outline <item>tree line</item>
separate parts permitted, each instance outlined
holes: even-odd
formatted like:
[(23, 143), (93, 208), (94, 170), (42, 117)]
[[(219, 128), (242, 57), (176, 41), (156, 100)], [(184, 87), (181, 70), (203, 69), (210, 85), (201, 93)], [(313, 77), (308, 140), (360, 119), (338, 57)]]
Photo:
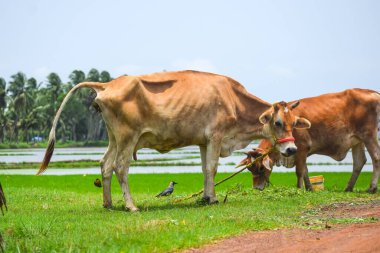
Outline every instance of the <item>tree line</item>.
[[(7, 83), (4, 78), (0, 78), (0, 143), (7, 143), (30, 142), (47, 138), (56, 112), (68, 91), (74, 86), (83, 81), (104, 82), (112, 81), (111, 75), (106, 71), (99, 72), (97, 69), (92, 69), (86, 74), (80, 70), (75, 70), (70, 73), (68, 83), (63, 83), (58, 74), (54, 73), (49, 74), (46, 81), (42, 83), (38, 83), (34, 77), (28, 78), (24, 73), (19, 72), (11, 76), (10, 81)], [(100, 114), (97, 111), (92, 105), (96, 94), (92, 89), (79, 89), (66, 106), (60, 118), (56, 134), (57, 138), (64, 141), (68, 140), (75, 141), (90, 141), (105, 140), (107, 136), (106, 128)]]

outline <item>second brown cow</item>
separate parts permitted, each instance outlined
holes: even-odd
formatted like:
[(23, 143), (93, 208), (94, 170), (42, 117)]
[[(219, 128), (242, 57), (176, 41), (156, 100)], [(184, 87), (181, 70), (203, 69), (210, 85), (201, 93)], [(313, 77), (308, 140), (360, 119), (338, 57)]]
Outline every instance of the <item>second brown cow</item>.
[[(373, 168), (373, 173), (368, 192), (372, 193), (376, 192), (380, 170), (380, 146), (377, 138), (378, 120), (380, 117), (380, 94), (374, 90), (355, 89), (351, 89), (337, 93), (332, 93), (310, 98), (301, 99), (300, 104), (294, 111), (295, 114), (310, 119), (311, 125), (311, 129), (294, 129), (293, 134), (298, 150), (294, 157), (286, 158), (276, 151), (272, 153), (266, 158), (250, 168), (253, 175), (253, 182), (254, 188), (263, 189), (269, 180), (272, 169), (274, 165), (278, 166), (282, 165), (289, 168), (296, 166), (297, 182), (297, 187), (301, 188), (304, 180), (306, 190), (311, 190), (311, 185), (308, 176), (308, 171), (306, 161), (308, 156), (315, 154), (326, 155), (338, 161), (344, 160), (349, 150), (352, 149), (353, 165), (353, 173), (346, 187), (345, 191), (352, 191), (358, 177), (366, 161), (365, 147), (372, 158)], [(250, 163), (251, 159), (257, 157), (270, 149), (273, 145), (271, 140), (263, 140), (255, 150), (249, 152), (247, 159), (243, 160), (242, 163)]]

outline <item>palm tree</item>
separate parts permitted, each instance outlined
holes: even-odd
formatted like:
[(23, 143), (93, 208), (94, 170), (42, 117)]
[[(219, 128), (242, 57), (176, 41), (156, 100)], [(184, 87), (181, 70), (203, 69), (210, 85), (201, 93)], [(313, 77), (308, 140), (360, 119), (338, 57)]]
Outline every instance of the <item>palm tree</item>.
[(86, 80), (86, 77), (84, 72), (80, 70), (74, 70), (69, 76), (70, 81), (72, 82), (69, 82), (73, 85), (77, 85), (77, 84), (82, 82)]
[(49, 120), (48, 118), (49, 125), (49, 129), (51, 125), (53, 118), (55, 114), (58, 109), (59, 104), (60, 106), (60, 101), (57, 100), (62, 92), (61, 88), (62, 84), (62, 82), (58, 74), (54, 73), (50, 73), (47, 77), (47, 82), (46, 86), (48, 93), (49, 105)]
[(51, 101), (51, 91), (46, 87), (42, 87), (38, 86), (37, 96), (36, 97), (35, 101), (34, 116), (39, 125), (35, 126), (34, 125), (34, 129), (38, 131), (38, 135), (41, 136), (47, 136), (50, 129), (52, 116), (51, 114), (52, 108), (53, 107)]
[(113, 79), (109, 73), (108, 71), (102, 71), (100, 74), (100, 82), (108, 82), (112, 80)]
[(25, 91), (26, 97), (26, 103), (27, 107), (24, 114), (22, 119), (20, 120), (20, 124), (22, 128), (24, 131), (24, 141), (28, 142), (30, 140), (29, 131), (30, 130), (31, 130), (38, 125), (36, 119), (37, 121), (37, 113), (36, 109), (37, 107), (35, 102), (37, 97), (38, 87), (37, 82), (35, 78), (31, 78), (27, 80), (26, 89), (25, 87), (26, 93)]
[(58, 98), (62, 91), (61, 89), (62, 83), (61, 79), (60, 78), (57, 74), (53, 72), (54, 73), (50, 73), (47, 78), (48, 80), (47, 84), (47, 88), (49, 89), (51, 96), (52, 97), (50, 97), (52, 101), (54, 106), (53, 105), (54, 113), (58, 109), (59, 103)]
[(98, 82), (100, 81), (100, 75), (98, 70), (94, 68), (92, 68), (87, 75), (87, 81)]
[(14, 114), (11, 116), (14, 116), (13, 120), (14, 126), (13, 125), (14, 130), (14, 134), (15, 140), (18, 144), (19, 138), (19, 137), (20, 120), (26, 112), (27, 108), (27, 95), (26, 90), (27, 78), (25, 74), (21, 72), (18, 72), (18, 73), (10, 77), (14, 80), (12, 80), (8, 83), (10, 84), (7, 90), (10, 94), (11, 101), (10, 106), (14, 110)]
[[(80, 136), (85, 136), (87, 133), (86, 123), (87, 119), (85, 115), (86, 115), (86, 110), (83, 104), (85, 104), (87, 109), (87, 104), (86, 102), (89, 94), (89, 90), (84, 89), (80, 89), (77, 93), (79, 94), (72, 98), (70, 103), (66, 105), (65, 111), (63, 111), (62, 118), (64, 118), (67, 123), (70, 130), (71, 135), (71, 139), (75, 141), (81, 139)], [(66, 88), (67, 90), (63, 93), (67, 93), (73, 86), (86, 80), (86, 76), (84, 72), (80, 70), (74, 70), (69, 76), (70, 81)]]

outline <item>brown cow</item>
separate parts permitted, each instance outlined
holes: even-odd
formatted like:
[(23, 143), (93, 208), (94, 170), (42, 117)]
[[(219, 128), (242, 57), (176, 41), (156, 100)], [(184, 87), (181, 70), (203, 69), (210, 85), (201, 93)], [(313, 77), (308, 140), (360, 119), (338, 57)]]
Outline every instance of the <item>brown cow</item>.
[[(101, 168), (103, 183), (103, 199), (105, 208), (111, 206), (110, 180), (114, 170), (118, 179), (124, 195), (126, 207), (132, 211), (138, 210), (134, 204), (130, 193), (128, 181), (128, 174), (131, 158), (140, 148), (152, 148), (164, 153), (176, 148), (192, 145), (199, 145), (201, 153), (202, 167), (204, 178), (204, 198), (210, 203), (217, 202), (214, 187), (214, 181), (219, 157), (229, 156), (233, 151), (245, 147), (254, 139), (268, 138), (288, 140), (277, 147), (279, 152), (286, 156), (294, 154), (296, 149), (292, 135), (292, 127), (305, 128), (310, 127), (310, 123), (305, 119), (294, 116), (291, 110), (297, 103), (289, 105), (283, 102), (272, 105), (248, 93), (242, 85), (230, 78), (215, 74), (191, 71), (169, 72), (140, 76), (122, 76), (108, 83), (92, 83), (86, 82), (77, 85), (67, 94), (55, 117), (49, 137), (49, 145), (38, 174), (46, 169), (54, 150), (55, 136), (55, 131), (59, 117), (67, 101), (76, 90), (83, 87), (92, 88), (98, 93), (95, 100), (101, 111), (102, 116), (106, 124), (109, 138), (109, 146), (101, 162)], [(283, 124), (283, 128), (273, 126), (279, 119)]]
[[(380, 147), (377, 138), (377, 123), (380, 116), (380, 95), (377, 91), (358, 89), (350, 89), (342, 92), (327, 94), (316, 97), (306, 98), (300, 100), (300, 106), (295, 109), (294, 113), (300, 116), (310, 119), (312, 127), (309, 129), (300, 130), (296, 129), (293, 133), (298, 150), (295, 156), (286, 158), (277, 152), (272, 153), (266, 161), (250, 168), (253, 175), (253, 182), (254, 188), (263, 189), (267, 183), (274, 163), (279, 166), (281, 164), (289, 168), (296, 166), (297, 182), (297, 187), (302, 188), (302, 178), (305, 184), (306, 189), (311, 190), (311, 185), (308, 176), (308, 172), (306, 162), (307, 157), (313, 154), (326, 155), (338, 161), (343, 160), (350, 149), (352, 149), (353, 165), (353, 172), (345, 190), (352, 191), (363, 166), (366, 162), (365, 149), (366, 147), (372, 159), (373, 165), (373, 173), (371, 182), (368, 191), (372, 193), (376, 192), (380, 170)], [(248, 158), (254, 158), (259, 156), (272, 147), (272, 140), (263, 140), (259, 145), (257, 150), (248, 153)], [(251, 159), (246, 159), (241, 162), (247, 164)]]

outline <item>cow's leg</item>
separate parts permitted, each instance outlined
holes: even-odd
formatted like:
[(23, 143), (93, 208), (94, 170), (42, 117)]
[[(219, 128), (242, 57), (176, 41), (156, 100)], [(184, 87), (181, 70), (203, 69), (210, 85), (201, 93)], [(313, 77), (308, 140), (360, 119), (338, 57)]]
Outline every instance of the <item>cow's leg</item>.
[(115, 160), (116, 152), (116, 144), (115, 139), (111, 131), (107, 128), (108, 135), (109, 139), (109, 145), (106, 152), (100, 162), (101, 166), (102, 179), (103, 185), (103, 205), (105, 208), (109, 208), (112, 206), (111, 189), (111, 182), (113, 171), (113, 164)]
[(108, 148), (100, 163), (101, 163), (101, 168), (103, 187), (103, 207), (108, 208), (112, 206), (111, 189), (111, 182), (113, 171), (113, 165), (116, 153), (116, 147), (110, 143)]
[(133, 153), (135, 145), (130, 142), (128, 146), (123, 143), (118, 142), (117, 149), (117, 153), (114, 166), (115, 173), (117, 177), (122, 190), (125, 203), (125, 207), (131, 211), (134, 212), (139, 210), (134, 204), (133, 200), (130, 193), (128, 178), (129, 168)]
[(378, 142), (377, 137), (375, 134), (374, 137), (369, 139), (365, 143), (365, 145), (372, 159), (373, 167), (373, 171), (372, 178), (370, 186), (367, 192), (374, 193), (378, 190), (377, 189), (378, 180), (380, 173), (380, 146)]
[[(202, 167), (202, 171), (204, 175), (205, 176), (206, 170), (207, 159), (206, 158), (207, 154), (207, 150), (206, 146), (199, 146), (200, 150), (201, 157)], [(206, 177), (205, 177), (204, 177), (205, 180)], [(205, 182), (204, 183), (205, 185)]]
[[(303, 186), (304, 177), (308, 175), (308, 171), (306, 165), (306, 160), (307, 156), (297, 153), (295, 160), (296, 169), (297, 181), (297, 188), (302, 188)], [(308, 185), (305, 184), (306, 191), (307, 190), (311, 190), (311, 186), (310, 184)]]
[(209, 204), (218, 203), (218, 201), (215, 192), (215, 185), (214, 181), (217, 170), (218, 162), (220, 154), (220, 141), (210, 140), (210, 141), (207, 146), (206, 151), (206, 164), (204, 172), (203, 170), (204, 176), (204, 193), (203, 197)]
[(313, 190), (312, 186), (310, 182), (310, 179), (308, 175), (308, 169), (306, 164), (305, 166), (305, 171), (303, 176), (304, 186), (305, 184), (305, 189), (311, 191)]
[(362, 169), (367, 160), (365, 154), (364, 143), (360, 143), (352, 147), (353, 167), (353, 171), (350, 179), (345, 190), (346, 192), (350, 192), (353, 191), (353, 188)]

